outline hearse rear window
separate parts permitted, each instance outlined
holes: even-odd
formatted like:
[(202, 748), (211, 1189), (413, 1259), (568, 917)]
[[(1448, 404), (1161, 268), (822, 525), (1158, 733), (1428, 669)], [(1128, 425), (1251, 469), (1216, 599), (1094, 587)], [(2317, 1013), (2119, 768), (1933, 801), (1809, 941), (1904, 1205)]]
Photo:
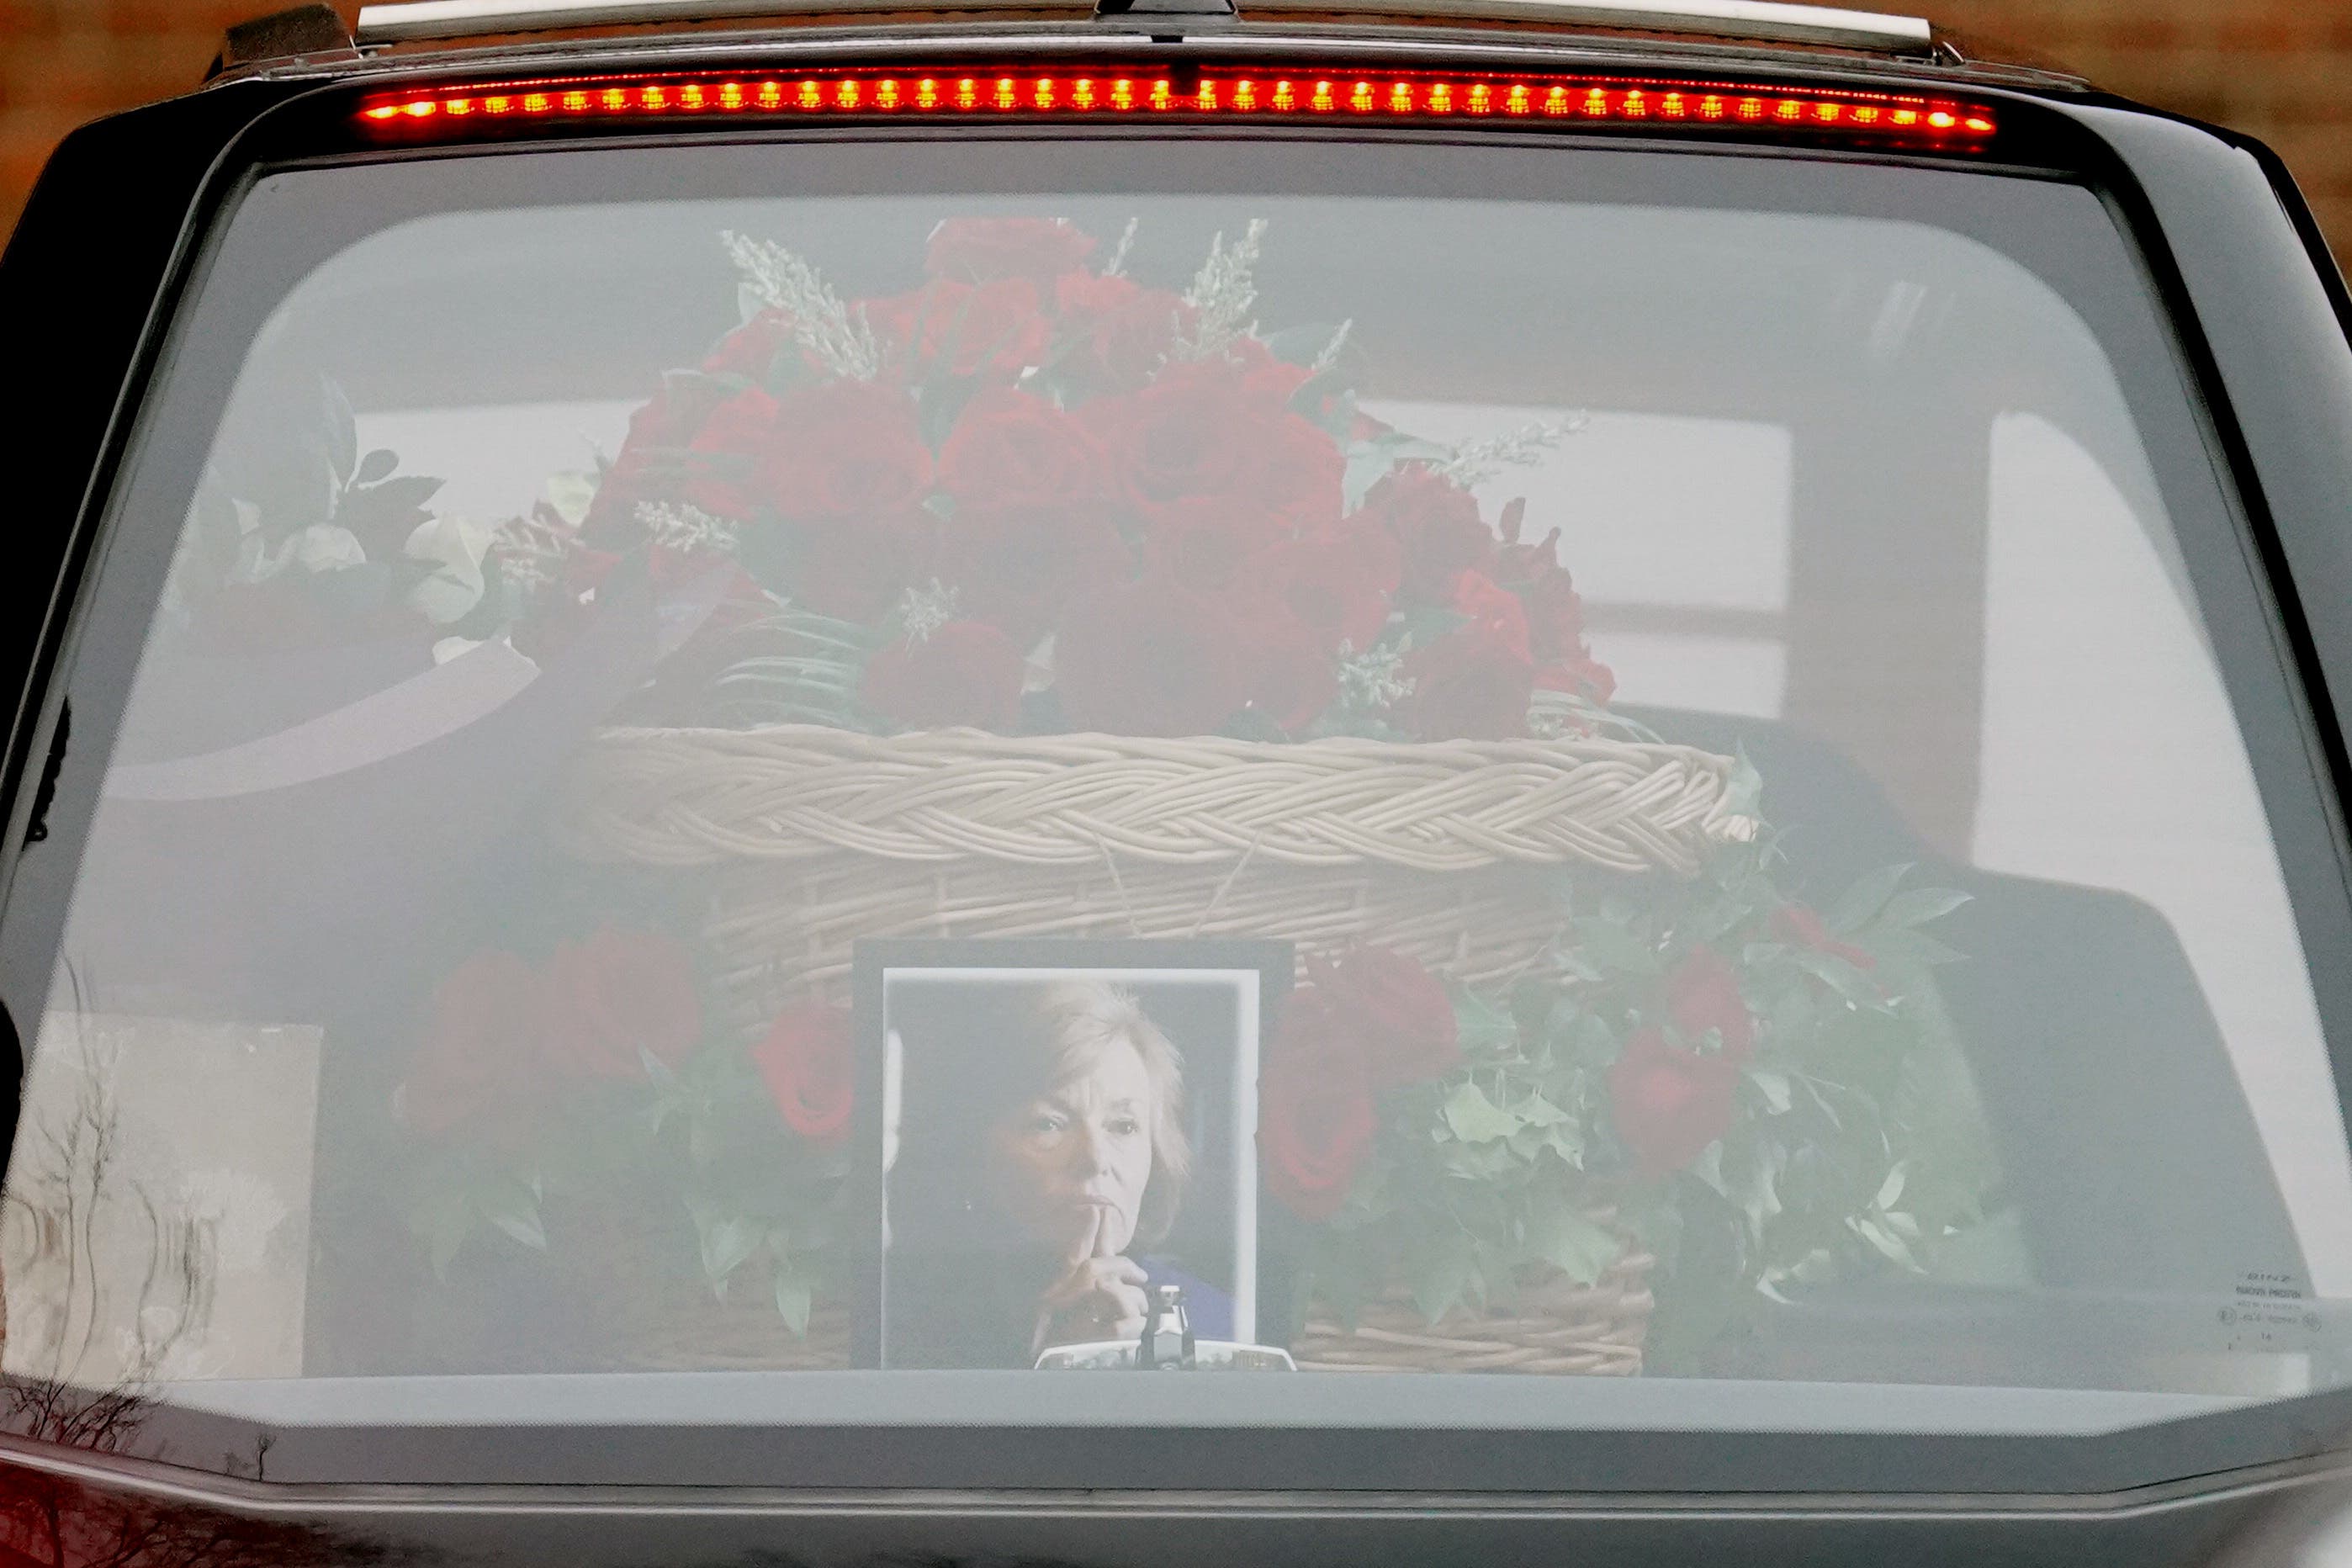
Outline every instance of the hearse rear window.
[[(2098, 1431), (2339, 1380), (2352, 1261), (2352, 1173), (2281, 853), (2315, 784), (2249, 764), (2297, 718), (2183, 383), (2121, 237), (2088, 191), (1969, 173), (1524, 149), (1036, 142), (1002, 149), (901, 144), (570, 152), (276, 174), (242, 199), (184, 310), (119, 495), (71, 667), (75, 762), (9, 910), (8, 957), (32, 1057), (0, 1234), (10, 1374), (262, 1423), (853, 1419), (917, 1387), (1017, 1420), (1417, 1424), (1478, 1373), (1514, 1423), (1576, 1426), (1594, 1378), (1704, 1425), (1706, 1387), (1768, 1383), (1789, 1420), (1927, 1430), (1953, 1422)], [(1141, 1366), (1225, 1378), (1135, 1384), (1085, 1374)]]

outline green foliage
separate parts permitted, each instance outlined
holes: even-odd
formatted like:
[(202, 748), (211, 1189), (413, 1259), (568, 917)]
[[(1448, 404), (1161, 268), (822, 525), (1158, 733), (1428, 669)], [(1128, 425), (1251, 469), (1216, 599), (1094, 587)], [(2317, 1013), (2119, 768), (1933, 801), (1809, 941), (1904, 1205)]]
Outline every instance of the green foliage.
[[(1346, 1202), (1320, 1235), (1310, 1260), (1316, 1295), (1345, 1318), (1383, 1281), (1401, 1281), (1432, 1319), (1457, 1306), (1486, 1307), (1553, 1273), (1591, 1284), (1633, 1244), (1659, 1257), (1652, 1361), (1664, 1368), (1688, 1363), (1759, 1304), (1841, 1276), (1931, 1271), (1948, 1247), (1964, 1260), (1997, 1173), (1966, 1071), (1933, 985), (1932, 968), (1958, 956), (1921, 930), (1966, 901), (1952, 890), (1907, 885), (1912, 868), (1891, 866), (1859, 880), (1816, 926), (1780, 889), (1778, 848), (1770, 838), (1722, 850), (1696, 882), (1563, 887), (1566, 937), (1505, 992), (1457, 991), (1462, 1066), (1438, 1081), (1395, 1089), (1381, 1099), (1382, 1133)], [(1618, 1137), (1609, 1073), (1635, 1031), (1656, 1030), (1679, 1052), (1725, 1051), (1719, 1027), (1687, 1038), (1671, 1005), (1678, 972), (1704, 946), (1732, 966), (1755, 1039), (1738, 1067), (1730, 1125), (1685, 1169), (1645, 1180)]]

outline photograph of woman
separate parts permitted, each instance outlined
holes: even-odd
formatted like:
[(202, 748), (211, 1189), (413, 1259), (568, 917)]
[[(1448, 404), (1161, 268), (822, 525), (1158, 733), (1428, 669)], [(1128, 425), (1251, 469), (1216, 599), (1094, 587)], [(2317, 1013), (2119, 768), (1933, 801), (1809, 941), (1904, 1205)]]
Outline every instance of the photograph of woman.
[(887, 1038), (896, 1058), (894, 1110), (884, 1136), (887, 1175), (882, 1354), (886, 1366), (1026, 1369), (1048, 1348), (1138, 1338), (1157, 1289), (1178, 1286), (1195, 1334), (1207, 1340), (1236, 1337), (1236, 1293), (1251, 1284), (1255, 1190), (1240, 1104), (1255, 1075), (1256, 971), (917, 971), (894, 973), (887, 984)]

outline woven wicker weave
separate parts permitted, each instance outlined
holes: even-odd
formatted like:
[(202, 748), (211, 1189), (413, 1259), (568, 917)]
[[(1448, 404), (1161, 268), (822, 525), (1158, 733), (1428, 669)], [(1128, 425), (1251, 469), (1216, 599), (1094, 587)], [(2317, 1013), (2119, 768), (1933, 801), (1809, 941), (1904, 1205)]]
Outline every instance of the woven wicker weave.
[(1433, 1326), (1405, 1290), (1392, 1289), (1362, 1309), (1352, 1331), (1327, 1319), (1310, 1320), (1291, 1348), (1300, 1370), (1387, 1372), (1405, 1371), (1629, 1375), (1640, 1373), (1651, 1298), (1645, 1283), (1655, 1259), (1638, 1250), (1622, 1258), (1588, 1288), (1564, 1277), (1521, 1289), (1509, 1309), (1481, 1312), (1457, 1307)]
[(586, 858), (717, 872), (712, 938), (746, 1028), (792, 998), (844, 995), (855, 941), (894, 936), (1259, 936), (1293, 940), (1308, 951), (1373, 938), (1475, 984), (1513, 973), (1543, 949), (1560, 924), (1553, 868), (1693, 874), (1714, 847), (1754, 833), (1729, 798), (1729, 761), (1692, 748), (1595, 740), (1406, 744), (1339, 739), (1296, 744), (1082, 735), (1012, 739), (961, 729), (882, 738), (809, 725), (755, 730), (614, 730), (599, 737), (581, 763), (555, 825), (559, 840)]

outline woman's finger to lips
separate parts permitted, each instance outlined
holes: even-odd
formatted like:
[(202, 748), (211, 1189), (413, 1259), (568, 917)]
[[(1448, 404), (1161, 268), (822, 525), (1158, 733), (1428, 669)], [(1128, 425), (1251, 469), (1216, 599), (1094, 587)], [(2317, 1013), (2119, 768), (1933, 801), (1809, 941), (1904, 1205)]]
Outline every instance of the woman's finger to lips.
[(1090, 1258), (1097, 1257), (1097, 1247), (1104, 1237), (1104, 1216), (1100, 1209), (1088, 1209), (1073, 1233), (1072, 1245), (1065, 1253), (1065, 1265), (1075, 1270)]

